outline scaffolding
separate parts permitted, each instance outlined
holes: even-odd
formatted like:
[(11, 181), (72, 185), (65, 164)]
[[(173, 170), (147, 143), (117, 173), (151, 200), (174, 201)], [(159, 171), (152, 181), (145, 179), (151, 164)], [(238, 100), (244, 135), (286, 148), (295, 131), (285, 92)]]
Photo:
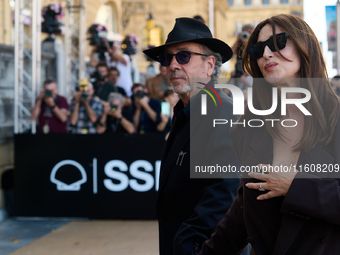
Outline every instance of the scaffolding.
[[(14, 104), (14, 134), (30, 131), (34, 134), (36, 133), (36, 121), (30, 118), (31, 115), (30, 110), (34, 107), (38, 90), (41, 84), (41, 0), (16, 0), (15, 11), (15, 81)], [(71, 95), (76, 85), (81, 77), (85, 77), (86, 69), (84, 56), (86, 39), (85, 0), (67, 0), (65, 32), (64, 42), (65, 48), (65, 61), (66, 83), (64, 83), (66, 95)]]
[(68, 0), (67, 3), (66, 13), (65, 36), (65, 43), (66, 79), (65, 89), (67, 95), (71, 95), (79, 81), (83, 76), (84, 78), (86, 73), (85, 58), (84, 60), (85, 53), (86, 33), (85, 4), (85, 0)]
[[(15, 9), (15, 79), (14, 102), (14, 133), (16, 134), (25, 132), (31, 130), (32, 134), (36, 132), (36, 123), (30, 119), (30, 109), (34, 108), (36, 97), (36, 91), (40, 84), (41, 62), (41, 4), (40, 0), (16, 0)], [(31, 26), (24, 26), (31, 24)]]

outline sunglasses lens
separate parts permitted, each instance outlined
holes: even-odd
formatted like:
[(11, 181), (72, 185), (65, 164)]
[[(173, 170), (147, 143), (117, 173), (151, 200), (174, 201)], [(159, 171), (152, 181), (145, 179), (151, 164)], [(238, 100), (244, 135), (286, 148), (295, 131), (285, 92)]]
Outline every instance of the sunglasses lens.
[(159, 61), (162, 66), (169, 66), (172, 60), (173, 56), (172, 54), (164, 53), (159, 56)]
[(278, 45), (279, 50), (283, 50), (281, 49), (285, 48), (287, 40), (287, 35), (289, 34), (285, 33), (281, 33), (282, 34), (278, 34), (276, 37), (277, 47)]
[[(260, 42), (250, 46), (247, 49), (247, 51), (251, 58), (256, 59), (258, 59), (262, 57), (264, 52), (265, 46), (267, 45), (273, 53), (274, 52), (276, 51), (273, 39), (272, 37), (267, 40), (268, 41), (262, 42)], [(276, 35), (276, 41), (278, 49), (281, 50), (284, 48), (285, 48), (288, 35), (288, 33), (282, 33)]]
[(247, 52), (250, 56), (251, 58), (256, 59), (261, 58), (263, 56), (265, 45), (262, 41), (261, 43), (259, 43), (252, 45), (247, 48)]
[[(281, 50), (286, 47), (286, 42), (287, 38), (286, 33), (280, 33), (282, 34), (277, 34), (276, 37), (276, 41), (278, 49)], [(268, 46), (272, 52), (274, 52), (276, 51), (273, 38), (270, 38), (267, 43)]]
[(179, 64), (187, 64), (190, 60), (191, 55), (190, 52), (185, 51), (181, 51), (176, 54), (176, 59)]

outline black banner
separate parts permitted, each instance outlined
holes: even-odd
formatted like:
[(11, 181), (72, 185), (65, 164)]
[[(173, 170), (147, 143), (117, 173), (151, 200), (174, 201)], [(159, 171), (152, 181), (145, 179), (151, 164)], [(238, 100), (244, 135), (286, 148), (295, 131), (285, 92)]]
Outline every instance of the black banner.
[(85, 217), (99, 219), (156, 219), (155, 205), (158, 187), (161, 154), (164, 146), (164, 135), (159, 134), (139, 135), (124, 135), (120, 134), (102, 135), (78, 135), (58, 134), (38, 135), (15, 135), (15, 157), (14, 192), (15, 214), (19, 216), (73, 217)]

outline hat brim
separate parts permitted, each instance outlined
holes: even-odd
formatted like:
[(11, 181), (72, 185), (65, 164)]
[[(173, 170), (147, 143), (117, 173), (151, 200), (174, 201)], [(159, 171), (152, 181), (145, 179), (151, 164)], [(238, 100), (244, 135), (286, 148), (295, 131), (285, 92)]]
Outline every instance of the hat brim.
[(200, 39), (195, 39), (183, 41), (177, 41), (169, 43), (167, 43), (158, 47), (150, 48), (152, 49), (144, 50), (143, 53), (145, 54), (150, 58), (156, 61), (159, 61), (158, 56), (164, 52), (167, 46), (179, 43), (188, 42), (193, 42), (205, 45), (206, 46), (213, 51), (220, 54), (222, 57), (222, 63), (224, 63), (229, 60), (232, 56), (233, 54), (232, 50), (227, 44), (220, 40), (215, 38), (198, 38)]

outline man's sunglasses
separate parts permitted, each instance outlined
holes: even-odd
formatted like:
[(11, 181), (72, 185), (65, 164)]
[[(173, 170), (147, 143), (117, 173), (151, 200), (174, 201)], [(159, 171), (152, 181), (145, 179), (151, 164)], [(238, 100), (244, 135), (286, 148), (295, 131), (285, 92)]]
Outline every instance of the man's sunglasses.
[[(250, 57), (254, 59), (258, 59), (262, 57), (264, 52), (265, 47), (268, 46), (272, 52), (275, 52), (276, 51), (274, 43), (273, 37), (272, 37), (267, 40), (263, 42), (259, 42), (255, 44), (248, 46), (246, 50)], [(285, 33), (276, 34), (276, 43), (279, 50), (282, 50), (286, 45), (287, 39), (289, 35), (287, 32), (283, 32)]]
[(188, 51), (181, 51), (174, 54), (166, 53), (162, 53), (158, 58), (161, 65), (164, 66), (170, 66), (170, 65), (174, 55), (176, 59), (176, 61), (180, 64), (185, 64), (189, 63), (192, 54), (204, 56), (210, 56), (208, 55), (199, 53)]

